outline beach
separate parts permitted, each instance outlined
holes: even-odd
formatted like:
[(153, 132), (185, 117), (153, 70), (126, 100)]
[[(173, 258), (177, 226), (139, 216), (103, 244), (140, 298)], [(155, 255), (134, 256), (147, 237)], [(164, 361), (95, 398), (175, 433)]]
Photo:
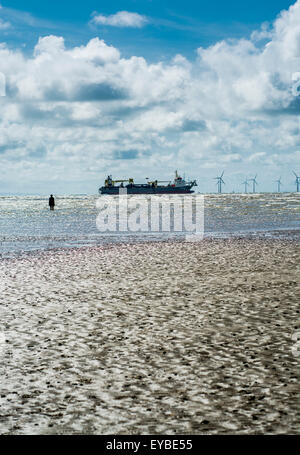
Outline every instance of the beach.
[(206, 239), (193, 243), (178, 241), (109, 244), (82, 248), (57, 249), (0, 260), (0, 375), (0, 434), (226, 434), (300, 434), (300, 349), (296, 349), (295, 334), (300, 333), (299, 239), (251, 238)]

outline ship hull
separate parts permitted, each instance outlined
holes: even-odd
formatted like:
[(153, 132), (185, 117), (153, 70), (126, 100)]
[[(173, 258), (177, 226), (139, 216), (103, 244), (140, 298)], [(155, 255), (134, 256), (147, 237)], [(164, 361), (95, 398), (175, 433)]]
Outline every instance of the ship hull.
[(119, 195), (119, 189), (127, 190), (127, 194), (184, 194), (190, 194), (195, 192), (191, 190), (192, 186), (188, 186), (180, 188), (181, 187), (152, 187), (147, 185), (143, 186), (132, 186), (120, 187), (111, 186), (113, 187), (103, 187), (99, 188), (99, 194), (106, 195)]

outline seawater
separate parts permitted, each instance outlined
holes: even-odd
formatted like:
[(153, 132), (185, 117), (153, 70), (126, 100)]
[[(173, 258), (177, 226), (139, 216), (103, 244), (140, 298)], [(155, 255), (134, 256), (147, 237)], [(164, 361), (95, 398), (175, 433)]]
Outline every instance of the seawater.
[[(184, 238), (185, 233), (175, 232), (101, 232), (97, 229), (96, 220), (99, 210), (95, 205), (100, 196), (56, 196), (56, 206), (54, 211), (50, 211), (48, 205), (48, 197), (38, 196), (0, 196), (0, 257), (9, 257), (21, 254), (25, 252), (51, 249), (55, 248), (89, 246), (113, 242), (159, 241)], [(249, 235), (260, 235), (285, 236), (300, 229), (300, 193), (258, 193), (254, 194), (210, 194), (204, 195), (204, 236), (219, 237)], [(132, 205), (139, 203), (140, 196), (129, 196)], [(172, 201), (172, 196), (161, 195), (161, 201)], [(116, 201), (116, 197), (106, 198), (106, 200)]]

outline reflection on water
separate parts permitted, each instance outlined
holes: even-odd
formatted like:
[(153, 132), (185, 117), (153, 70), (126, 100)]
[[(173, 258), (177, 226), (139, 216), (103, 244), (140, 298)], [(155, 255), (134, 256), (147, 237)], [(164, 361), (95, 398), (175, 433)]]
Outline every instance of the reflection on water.
[[(185, 233), (169, 232), (159, 232), (103, 233), (98, 231), (96, 225), (96, 218), (99, 212), (96, 206), (97, 196), (62, 196), (56, 198), (56, 208), (54, 212), (49, 211), (48, 198), (37, 196), (15, 197), (0, 197), (0, 256), (5, 257), (27, 251), (63, 247), (69, 247), (100, 244), (105, 242), (136, 241), (179, 239), (183, 237)], [(205, 236), (222, 236), (241, 235), (248, 233), (255, 235), (263, 231), (280, 231), (283, 236), (285, 230), (300, 229), (300, 193), (279, 193), (273, 194), (266, 193), (262, 194), (213, 194), (205, 195)], [(132, 203), (139, 201), (140, 196), (129, 196)], [(172, 196), (160, 196), (162, 201), (172, 200)]]

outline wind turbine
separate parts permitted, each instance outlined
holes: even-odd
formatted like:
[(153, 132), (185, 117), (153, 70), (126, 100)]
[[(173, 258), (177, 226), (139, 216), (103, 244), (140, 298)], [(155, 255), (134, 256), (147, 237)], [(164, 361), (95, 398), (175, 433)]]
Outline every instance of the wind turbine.
[(282, 184), (281, 181), (281, 176), (279, 179), (275, 181), (278, 185), (278, 192), (280, 192), (280, 188)]
[(225, 183), (222, 177), (223, 177), (224, 173), (224, 170), (221, 175), (221, 176), (214, 178), (217, 179), (218, 191), (218, 193), (222, 193), (222, 184), (226, 184)]
[(247, 190), (249, 183), (247, 179), (241, 184), (245, 185), (245, 193), (249, 192)]
[(258, 184), (256, 180), (257, 174), (256, 174), (254, 178), (248, 180), (253, 182), (253, 191), (251, 192), (255, 193), (255, 185), (257, 185)]
[(300, 190), (300, 176), (298, 176), (293, 170), (293, 172), (296, 177), (295, 183), (297, 187), (297, 192), (299, 192)]

